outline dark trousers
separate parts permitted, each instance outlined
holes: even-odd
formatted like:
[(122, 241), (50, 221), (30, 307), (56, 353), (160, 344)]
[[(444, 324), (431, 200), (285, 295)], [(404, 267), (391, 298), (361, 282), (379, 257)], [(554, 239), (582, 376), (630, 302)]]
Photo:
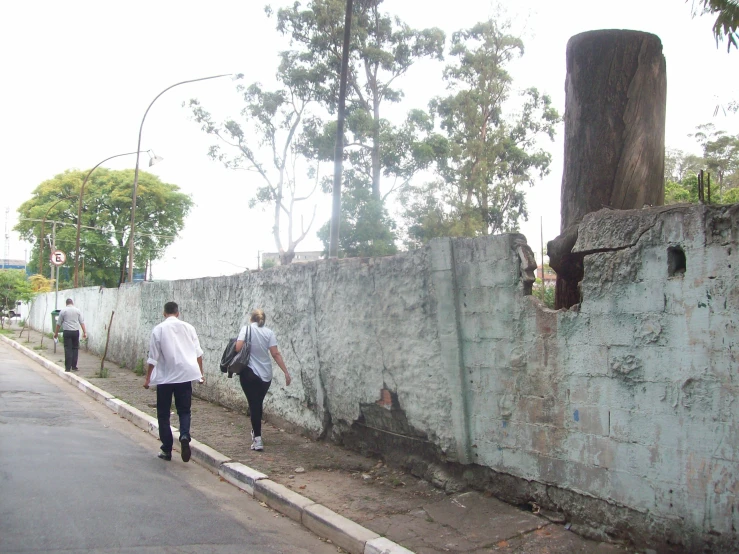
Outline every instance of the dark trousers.
[(162, 444), (161, 449), (165, 452), (170, 453), (173, 446), (173, 438), (170, 425), (170, 412), (173, 395), (179, 419), (180, 440), (186, 439), (190, 440), (192, 385), (190, 381), (182, 383), (161, 384), (156, 386), (157, 400), (157, 416), (159, 427), (159, 433)]
[(79, 347), (79, 330), (72, 331), (68, 330), (63, 330), (63, 341), (65, 356), (65, 369), (69, 370), (73, 368), (77, 368)]
[(270, 387), (271, 381), (265, 382), (250, 368), (246, 367), (240, 374), (240, 383), (248, 402), (253, 433), (255, 437), (261, 437), (261, 426), (263, 410), (263, 402)]

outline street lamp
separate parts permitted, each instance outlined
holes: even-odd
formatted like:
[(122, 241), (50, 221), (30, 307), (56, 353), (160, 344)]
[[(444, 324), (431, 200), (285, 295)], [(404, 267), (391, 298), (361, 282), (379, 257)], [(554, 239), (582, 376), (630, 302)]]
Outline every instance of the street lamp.
[[(101, 161), (88, 172), (83, 181), (79, 195), (78, 211), (77, 216), (76, 249), (75, 258), (74, 288), (77, 288), (78, 284), (78, 278), (80, 251), (81, 215), (83, 198), (83, 196), (86, 184), (89, 178), (95, 169), (107, 161), (111, 159), (128, 155), (139, 154), (139, 152), (130, 152), (111, 156)], [(154, 154), (150, 149), (145, 152), (149, 153), (150, 158), (149, 167), (164, 159)]]
[(219, 75), (189, 80), (176, 83), (168, 87), (158, 94), (152, 101), (147, 108), (141, 121), (136, 154), (136, 160), (132, 199), (131, 220), (129, 238), (129, 255), (128, 280), (131, 284), (133, 280), (134, 252), (135, 218), (137, 195), (139, 164), (139, 156), (141, 145), (141, 139), (144, 121), (150, 109), (155, 101), (163, 94), (170, 89), (180, 85), (194, 82), (207, 80), (229, 76), (233, 74), (223, 74)]

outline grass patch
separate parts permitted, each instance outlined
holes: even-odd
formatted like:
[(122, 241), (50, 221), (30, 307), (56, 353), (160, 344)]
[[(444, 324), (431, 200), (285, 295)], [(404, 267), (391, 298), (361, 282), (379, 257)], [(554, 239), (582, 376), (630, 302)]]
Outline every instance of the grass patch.
[(3, 328), (1, 329), (0, 330), (0, 334), (5, 335), (12, 335), (13, 333), (13, 331), (11, 329), (7, 328)]
[(145, 374), (144, 365), (144, 359), (139, 359), (136, 364), (134, 371), (137, 376), (142, 376)]
[(108, 368), (104, 367), (100, 369), (100, 370), (96, 375), (101, 378), (108, 378), (109, 376), (109, 372)]
[(122, 369), (126, 369), (126, 365), (125, 362), (121, 362), (119, 365), (120, 368)]
[(38, 346), (33, 347), (33, 349), (37, 351), (44, 350), (46, 348), (40, 345)]

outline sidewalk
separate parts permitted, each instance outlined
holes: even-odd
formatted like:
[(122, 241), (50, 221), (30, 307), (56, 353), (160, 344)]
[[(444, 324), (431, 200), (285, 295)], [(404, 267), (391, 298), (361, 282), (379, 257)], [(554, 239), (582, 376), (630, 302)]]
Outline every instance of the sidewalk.
[[(635, 552), (620, 546), (589, 541), (542, 517), (474, 491), (448, 495), (422, 480), (386, 465), (380, 460), (369, 458), (326, 441), (314, 441), (277, 427), (268, 420), (263, 427), (265, 452), (250, 451), (249, 421), (245, 414), (193, 397), (191, 436), (229, 458), (265, 474), (272, 480), (419, 554), (504, 552), (509, 553), (590, 553)], [(78, 376), (147, 414), (156, 417), (155, 391), (143, 389), (143, 379), (132, 370), (107, 362), (108, 378), (99, 378), (100, 358), (87, 352), (80, 350)], [(18, 339), (18, 329), (14, 327), (14, 334), (5, 336), (63, 367), (63, 346), (59, 344), (55, 355), (53, 341), (46, 336), (40, 349), (40, 334), (32, 330), (29, 343), (25, 333)], [(175, 413), (171, 424), (178, 425)]]

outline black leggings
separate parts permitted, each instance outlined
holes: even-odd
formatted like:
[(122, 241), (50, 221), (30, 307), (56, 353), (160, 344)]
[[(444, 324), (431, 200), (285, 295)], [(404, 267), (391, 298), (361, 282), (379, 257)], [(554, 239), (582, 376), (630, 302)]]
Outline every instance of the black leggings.
[(255, 437), (261, 437), (261, 425), (263, 409), (263, 401), (271, 385), (271, 381), (265, 382), (257, 375), (254, 372), (251, 368), (247, 367), (240, 374), (240, 383), (248, 402), (253, 432)]

